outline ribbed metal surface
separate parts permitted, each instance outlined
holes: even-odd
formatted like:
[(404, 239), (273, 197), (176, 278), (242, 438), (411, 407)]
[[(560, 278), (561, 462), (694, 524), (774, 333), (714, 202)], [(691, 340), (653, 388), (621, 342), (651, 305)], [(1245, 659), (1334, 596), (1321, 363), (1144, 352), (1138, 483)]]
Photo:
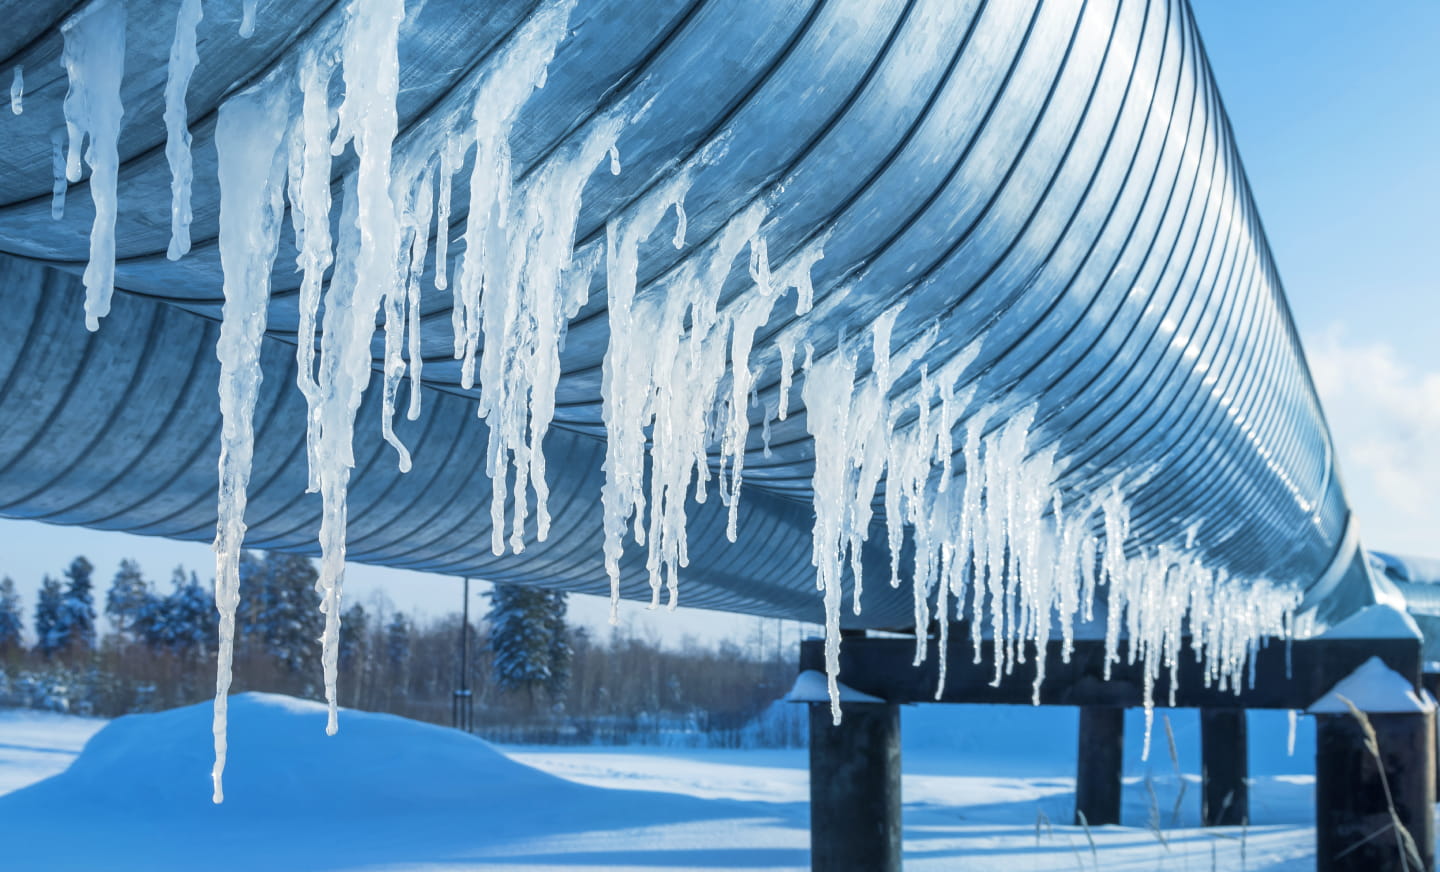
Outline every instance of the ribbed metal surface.
[[(543, 88), (525, 107), (512, 138), (517, 167), (528, 171), (622, 97), (654, 102), (619, 138), (623, 173), (598, 172), (587, 185), (576, 247), (603, 245), (605, 222), (668, 177), (677, 160), (724, 138), (728, 152), (698, 174), (686, 200), (690, 243), (679, 252), (658, 237), (641, 250), (642, 287), (691, 253), (757, 196), (771, 198), (766, 238), (773, 263), (828, 234), (814, 277), (824, 320), (809, 331), (821, 355), (899, 300), (908, 302), (894, 330), (897, 347), (917, 340), (938, 320), (941, 338), (925, 359), (932, 371), (982, 335), (985, 343), (965, 378), (1006, 413), (1037, 401), (1040, 426), (1070, 460), (1062, 486), (1090, 491), (1123, 474), (1135, 482), (1134, 529), (1141, 544), (1180, 540), (1197, 523), (1208, 562), (1240, 575), (1311, 585), (1340, 565), (1323, 604), (1332, 617), (1369, 600), (1363, 562), (1345, 538), (1348, 511), (1323, 417), (1193, 20), (1183, 1), (880, 0), (651, 2), (581, 0)], [(214, 113), (224, 94), (258, 77), (310, 32), (337, 22), (341, 4), (262, 2), (254, 39), (236, 36), (235, 8), (208, 9), (189, 103), (196, 165), (194, 251), (179, 263), (167, 262), (169, 187), (160, 111), (174, 3), (131, 0), (120, 189), (119, 286), (187, 310), (136, 301), (119, 305), (93, 341), (83, 335), (78, 302), (58, 274), (7, 262), (0, 276), (4, 307), (47, 327), (2, 332), (0, 514), (204, 539), (214, 519), (212, 319), (219, 308)], [(599, 582), (600, 366), (608, 338), (602, 275), (567, 340), (550, 452), (557, 530), (549, 543), (503, 559), (489, 556), (481, 427), (460, 391), (450, 348), (448, 291), (425, 295), (425, 377), (437, 390), (419, 424), (417, 471), (400, 478), (378, 440), (363, 429), (350, 516), (354, 559), (594, 588)], [(816, 615), (808, 529), (811, 448), (803, 412), (773, 426), (773, 456), (763, 457), (754, 421), (739, 545), (726, 546), (714, 506), (694, 510), (684, 601), (768, 614)], [(57, 28), (70, 3), (6, 4), (15, 26), (0, 37), (0, 69), (26, 65), (26, 114), (0, 122), (0, 250), (73, 272), (83, 268), (91, 210), (83, 185), (72, 186), (64, 220), (49, 219), (50, 147), (65, 87)], [(534, 4), (432, 1), (416, 7), (401, 36), (401, 127), (419, 131)], [(291, 385), (289, 354), (271, 347), (249, 521), (255, 546), (308, 547), (319, 509), (303, 492), (302, 401)], [(270, 331), (293, 341), (296, 277), (287, 240), (277, 262)], [(779, 386), (773, 336), (791, 316), (782, 311), (761, 331), (755, 358), (763, 407)], [(889, 626), (907, 620), (899, 602), (878, 592), (862, 623)], [(92, 422), (83, 439), (56, 424), (68, 416)], [(452, 237), (463, 224), (464, 183), (458, 184)], [(740, 263), (730, 296), (743, 291)]]

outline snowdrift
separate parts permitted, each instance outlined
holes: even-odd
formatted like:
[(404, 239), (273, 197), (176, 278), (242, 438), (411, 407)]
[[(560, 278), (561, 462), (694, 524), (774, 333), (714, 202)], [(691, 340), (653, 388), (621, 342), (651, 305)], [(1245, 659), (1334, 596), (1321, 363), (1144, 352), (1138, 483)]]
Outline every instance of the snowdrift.
[[(97, 733), (66, 772), (0, 798), (0, 841), (7, 845), (2, 867), (8, 872), (76, 870), (312, 870), (437, 861), (454, 862), (528, 851), (525, 845), (571, 833), (690, 821), (715, 821), (737, 816), (741, 804), (638, 791), (615, 791), (576, 784), (514, 762), (482, 740), (451, 730), (388, 715), (346, 711), (337, 736), (325, 736), (325, 705), (272, 694), (246, 693), (231, 701), (232, 735), (225, 804), (210, 803), (210, 703), (158, 713), (120, 717)], [(616, 861), (637, 863), (646, 843), (631, 839)]]

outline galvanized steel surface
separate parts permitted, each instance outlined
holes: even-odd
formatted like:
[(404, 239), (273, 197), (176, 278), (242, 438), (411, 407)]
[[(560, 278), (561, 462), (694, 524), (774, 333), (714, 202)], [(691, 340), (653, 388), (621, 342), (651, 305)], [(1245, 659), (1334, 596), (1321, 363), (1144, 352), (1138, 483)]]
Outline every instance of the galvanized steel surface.
[[(826, 320), (809, 332), (821, 355), (901, 299), (896, 352), (939, 322), (940, 338), (925, 359), (931, 371), (983, 336), (966, 381), (1007, 414), (1036, 401), (1040, 428), (1070, 461), (1060, 484), (1071, 493), (1098, 490), (1120, 475), (1133, 484), (1134, 531), (1139, 543), (1181, 542), (1191, 528), (1209, 563), (1238, 575), (1315, 586), (1324, 617), (1340, 616), (1371, 598), (1325, 422), (1189, 7), (1165, 0), (692, 2), (580, 0), (543, 88), (523, 109), (512, 142), (517, 169), (527, 173), (625, 94), (653, 102), (620, 136), (621, 175), (599, 169), (585, 188), (577, 246), (602, 242), (606, 222), (674, 172), (676, 161), (722, 139), (726, 155), (698, 176), (686, 200), (690, 244), (676, 252), (660, 232), (641, 250), (642, 287), (688, 255), (756, 197), (771, 197), (767, 242), (773, 263), (824, 236), (814, 279)], [(254, 38), (237, 37), (239, 4), (208, 4), (188, 103), (195, 142), (194, 250), (179, 263), (167, 261), (170, 185), (160, 114), (175, 4), (164, 0), (130, 0), (116, 282), (128, 295), (93, 338), (84, 334), (73, 277), (84, 267), (92, 213), (84, 183), (71, 186), (63, 220), (50, 219), (51, 144), (65, 90), (58, 27), (71, 2), (5, 2), (0, 69), (25, 65), (25, 114), (0, 120), (0, 252), (0, 298), (10, 322), (0, 337), (0, 514), (198, 539), (213, 535), (215, 437), (213, 323), (220, 305), (214, 127), (219, 102), (284, 59), (306, 34), (339, 21), (343, 3), (261, 2)], [(378, 409), (363, 408), (350, 520), (353, 559), (599, 590), (600, 366), (608, 338), (602, 275), (567, 337), (549, 455), (557, 524), (550, 541), (504, 559), (490, 556), (483, 435), (450, 353), (449, 292), (425, 294), (426, 413), (411, 429), (418, 468), (401, 477), (378, 437)], [(690, 562), (682, 602), (811, 619), (819, 613), (809, 555), (811, 444), (800, 412), (774, 424), (769, 458), (753, 423), (739, 544), (726, 544), (718, 506), (692, 507)], [(319, 509), (304, 491), (303, 402), (292, 386), (297, 277), (289, 239), (277, 259), (249, 541), (258, 547), (309, 548)], [(435, 0), (413, 4), (400, 42), (402, 132), (449, 108), (447, 98), (536, 5), (512, 0), (483, 4)], [(754, 359), (762, 407), (779, 389), (773, 337), (791, 316), (786, 308), (761, 330)], [(909, 621), (905, 596), (875, 589), (857, 626), (897, 626)], [(463, 220), (464, 172), (458, 178), (451, 236)], [(730, 297), (745, 288), (737, 263)]]

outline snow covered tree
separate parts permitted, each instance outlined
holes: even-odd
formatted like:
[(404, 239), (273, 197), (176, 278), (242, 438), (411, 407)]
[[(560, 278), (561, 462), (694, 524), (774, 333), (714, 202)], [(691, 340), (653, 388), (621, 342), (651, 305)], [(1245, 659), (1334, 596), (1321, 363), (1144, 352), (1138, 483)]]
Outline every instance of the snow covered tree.
[(22, 645), (22, 633), (23, 629), (20, 598), (12, 579), (7, 576), (0, 579), (0, 657), (6, 657), (18, 651)]
[(63, 573), (68, 581), (59, 610), (55, 631), (59, 638), (58, 650), (80, 649), (93, 650), (96, 643), (95, 621), (96, 617), (92, 590), (93, 586), (93, 566), (85, 557), (77, 556)]
[(118, 632), (130, 639), (138, 640), (145, 636), (147, 625), (153, 618), (158, 605), (158, 599), (149, 582), (145, 579), (138, 563), (126, 558), (121, 563), (107, 592), (105, 610)]
[(34, 624), (36, 635), (36, 650), (47, 657), (52, 656), (63, 647), (64, 638), (60, 631), (60, 614), (64, 597), (60, 582), (46, 573), (43, 579), (36, 603)]
[(265, 650), (280, 661), (291, 673), (299, 673), (314, 662), (317, 642), (323, 630), (323, 617), (319, 611), (320, 598), (314, 589), (318, 574), (311, 560), (301, 555), (267, 552), (252, 571), (253, 577), (241, 580), (253, 582), (253, 586), (249, 591), (242, 589), (242, 601), (250, 597), (255, 604), (248, 619), (251, 631), (259, 636)]
[(340, 631), (338, 659), (343, 682), (341, 690), (345, 704), (357, 705), (361, 694), (367, 685), (367, 674), (370, 663), (369, 650), (369, 616), (363, 605), (356, 603), (343, 612)]
[(496, 684), (504, 691), (525, 693), (532, 711), (537, 707), (538, 695), (542, 690), (556, 700), (560, 698), (568, 681), (570, 652), (565, 625), (566, 601), (564, 595), (531, 586), (496, 584), (489, 595), (491, 606), (486, 617), (490, 625), (489, 641)]
[(553, 701), (563, 700), (567, 692), (571, 676), (571, 665), (573, 657), (573, 649), (568, 628), (565, 619), (568, 609), (568, 601), (566, 591), (549, 591), (550, 602), (546, 618), (546, 631), (550, 639), (549, 654), (551, 675), (546, 684), (546, 691)]
[(217, 643), (217, 617), (213, 596), (208, 587), (201, 584), (195, 572), (186, 573), (183, 567), (177, 567), (172, 574), (172, 591), (162, 599), (144, 622), (146, 642), (152, 646), (171, 650), (183, 656), (193, 656), (206, 653), (214, 649)]

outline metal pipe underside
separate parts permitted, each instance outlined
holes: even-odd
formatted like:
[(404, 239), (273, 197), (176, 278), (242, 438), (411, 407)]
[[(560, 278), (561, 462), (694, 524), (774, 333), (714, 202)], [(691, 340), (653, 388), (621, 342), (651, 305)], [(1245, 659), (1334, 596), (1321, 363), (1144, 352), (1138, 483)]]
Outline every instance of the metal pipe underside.
[[(671, 0), (579, 0), (544, 79), (516, 117), (509, 138), (516, 178), (526, 179), (624, 100), (647, 106), (619, 132), (620, 174), (600, 165), (586, 183), (574, 239), (577, 252), (604, 249), (607, 223), (673, 178), (681, 161), (714, 148), (684, 199), (688, 244), (677, 250), (669, 215), (640, 250), (639, 287), (652, 288), (757, 200), (767, 203), (765, 242), (776, 265), (823, 241), (806, 335), (817, 361), (900, 301), (893, 355), (920, 348), (930, 374), (981, 342), (961, 381), (973, 409), (993, 407), (991, 430), (1034, 403), (1035, 427), (1066, 461), (1055, 486), (1066, 494), (1096, 493), (1118, 477), (1130, 482), (1131, 548), (1183, 542), (1192, 529), (1206, 565), (1228, 572), (1234, 585), (1261, 578), (1302, 588), (1323, 625), (1374, 601), (1323, 414), (1193, 18), (1184, 0), (909, 0)], [(114, 310), (92, 336), (83, 327), (80, 284), (94, 212), (85, 180), (69, 186), (63, 218), (51, 219), (52, 132), (64, 125), (61, 21), (76, 8), (72, 0), (5, 3), (0, 72), (24, 65), (24, 112), (0, 123), (0, 515), (202, 541), (215, 536), (218, 433), (215, 345), (221, 308), (215, 127), (220, 103), (293, 59), (306, 37), (341, 25), (343, 2), (260, 2), (253, 37), (238, 36), (239, 4), (207, 3), (187, 99), (194, 165), (192, 251), (169, 261), (171, 192), (161, 113), (175, 2), (128, 0)], [(565, 336), (547, 450), (554, 530), (519, 554), (492, 555), (485, 428), (451, 351), (451, 292), (433, 288), (433, 243), (422, 289), (425, 410), (417, 422), (396, 421), (416, 460), (403, 476), (379, 434), (379, 388), (373, 384), (359, 413), (349, 512), (350, 560), (603, 593), (600, 496), (605, 450), (600, 381), (610, 333), (603, 268)], [(757, 334), (749, 368), (757, 373), (736, 544), (727, 542), (721, 501), (688, 502), (689, 565), (682, 573), (682, 604), (815, 621), (822, 615), (812, 562), (814, 444), (795, 389), (789, 417), (760, 426), (781, 390), (778, 336), (800, 318), (785, 298)], [(320, 500), (306, 493), (305, 402), (294, 386), (299, 284), (294, 239), (285, 231), (272, 278), (246, 545), (313, 553)], [(456, 112), (469, 81), (540, 5), (530, 0), (412, 2), (400, 33), (399, 143), (425, 138), (428, 122)], [(910, 627), (911, 597), (884, 584), (891, 560), (878, 517), (862, 560), (873, 568), (860, 615), (843, 610), (846, 627)], [(469, 170), (457, 173), (448, 235), (452, 259), (463, 256)], [(649, 598), (643, 550), (629, 548), (622, 569), (624, 595)], [(741, 257), (720, 301), (730, 304), (749, 289)], [(334, 201), (355, 160), (349, 151), (333, 164)], [(922, 377), (918, 364), (899, 375), (896, 391), (912, 389)]]

